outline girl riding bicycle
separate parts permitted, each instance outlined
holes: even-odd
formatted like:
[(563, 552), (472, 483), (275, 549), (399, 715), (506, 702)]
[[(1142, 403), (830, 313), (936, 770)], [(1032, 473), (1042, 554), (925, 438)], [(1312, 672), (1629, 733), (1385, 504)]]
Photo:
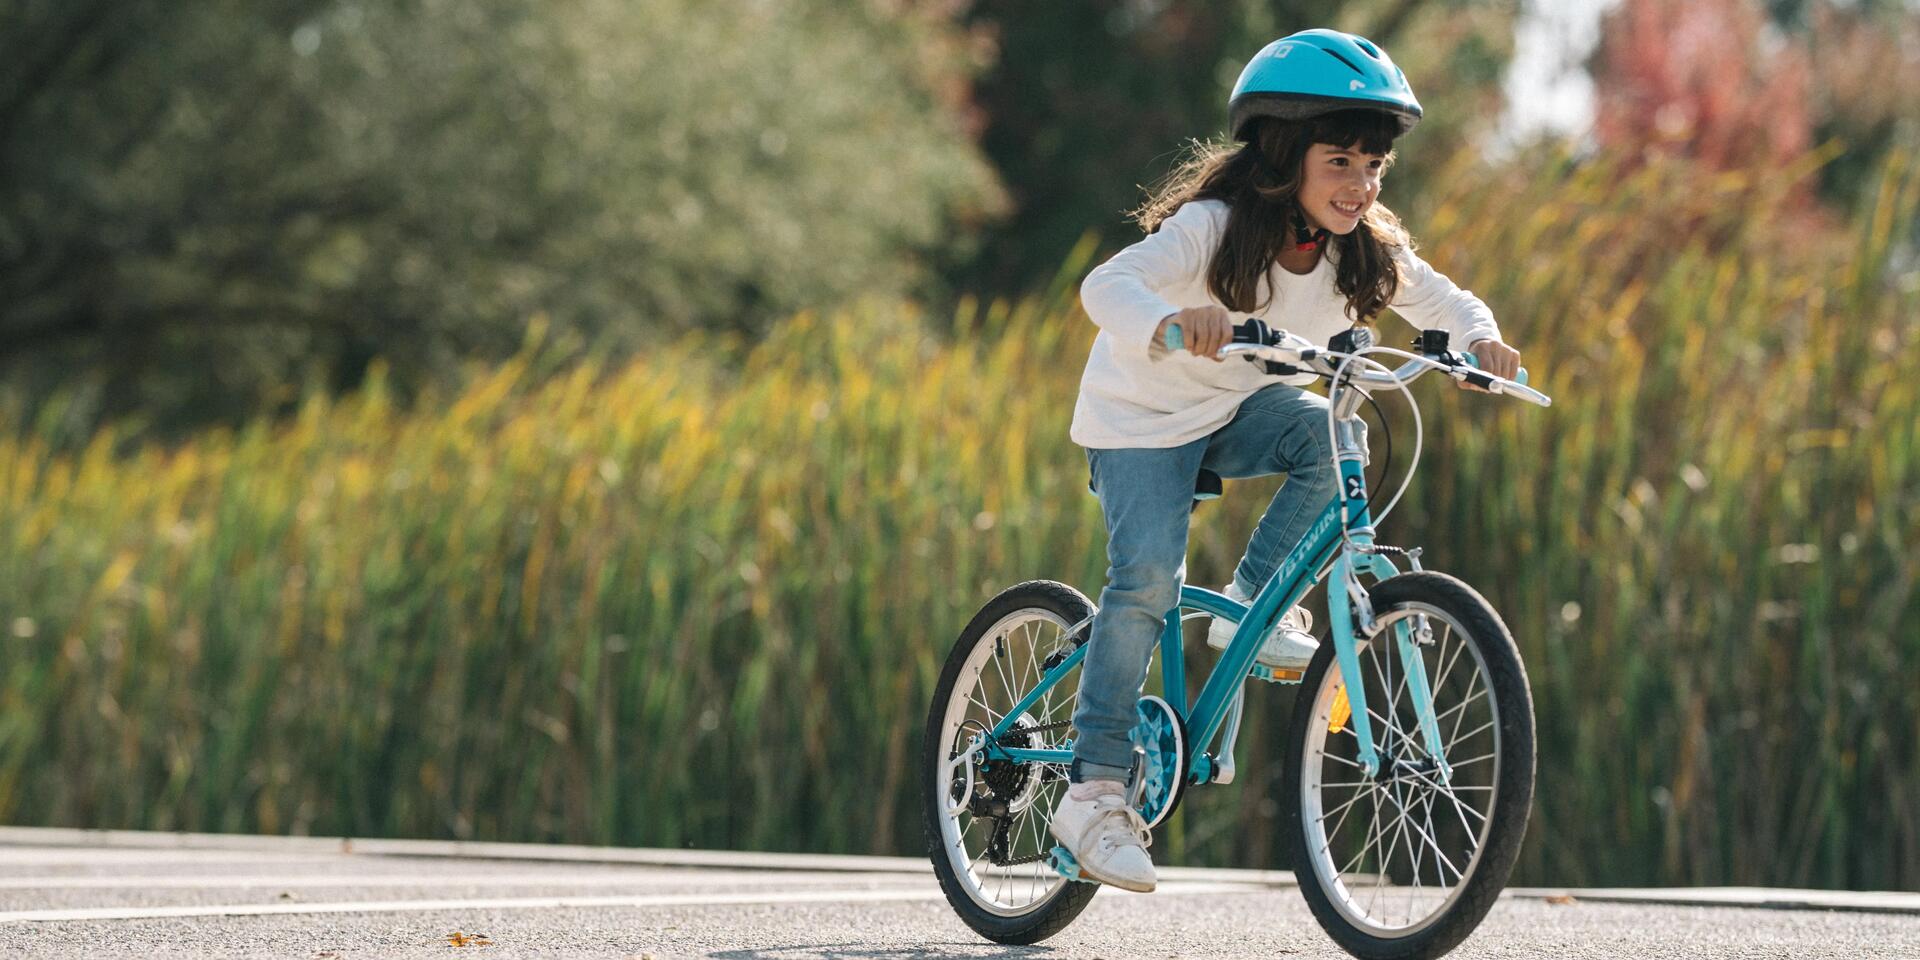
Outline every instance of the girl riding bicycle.
[[(1229, 99), (1233, 144), (1214, 145), (1181, 168), (1135, 216), (1149, 235), (1093, 270), (1080, 287), (1083, 307), (1099, 328), (1085, 370), (1069, 435), (1087, 451), (1092, 480), (1108, 528), (1109, 582), (1100, 595), (1072, 721), (1077, 733), (1067, 789), (1051, 818), (1050, 830), (1091, 878), (1126, 889), (1151, 892), (1155, 884), (1147, 826), (1125, 795), (1133, 777), (1132, 726), (1154, 644), (1184, 579), (1190, 504), (1202, 469), (1229, 479), (1287, 473), (1224, 592), (1240, 601), (1252, 597), (1336, 492), (1326, 399), (1300, 389), (1312, 376), (1268, 374), (1258, 365), (1214, 357), (1231, 338), (1234, 314), (1268, 320), (1318, 344), (1390, 307), (1419, 328), (1444, 330), (1489, 372), (1510, 379), (1519, 368), (1519, 353), (1503, 343), (1488, 306), (1419, 259), (1396, 216), (1375, 203), (1395, 138), (1411, 129), (1422, 112), (1402, 73), (1379, 47), (1358, 36), (1316, 28), (1268, 44), (1244, 69)], [(1304, 669), (1316, 649), (1306, 610), (1296, 607), (1264, 642), (1257, 661), (1279, 671)], [(1178, 324), (1189, 353), (1159, 354), (1169, 324)], [(1225, 648), (1235, 625), (1217, 620), (1208, 643)]]

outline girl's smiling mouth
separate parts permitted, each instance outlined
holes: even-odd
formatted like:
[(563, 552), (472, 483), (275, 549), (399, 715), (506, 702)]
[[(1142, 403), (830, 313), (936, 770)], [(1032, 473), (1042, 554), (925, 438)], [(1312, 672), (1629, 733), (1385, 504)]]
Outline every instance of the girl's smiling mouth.
[(1338, 212), (1350, 218), (1358, 218), (1365, 206), (1364, 202), (1353, 202), (1329, 201), (1330, 205)]

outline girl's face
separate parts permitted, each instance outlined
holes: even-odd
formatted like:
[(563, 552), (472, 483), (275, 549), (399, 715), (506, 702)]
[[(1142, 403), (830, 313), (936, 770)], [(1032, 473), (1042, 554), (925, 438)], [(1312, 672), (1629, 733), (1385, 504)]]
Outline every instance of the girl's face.
[(1338, 147), (1323, 143), (1311, 144), (1305, 159), (1302, 182), (1296, 199), (1311, 223), (1336, 235), (1345, 235), (1353, 231), (1379, 194), (1387, 157), (1383, 155), (1361, 152), (1358, 143), (1350, 147)]

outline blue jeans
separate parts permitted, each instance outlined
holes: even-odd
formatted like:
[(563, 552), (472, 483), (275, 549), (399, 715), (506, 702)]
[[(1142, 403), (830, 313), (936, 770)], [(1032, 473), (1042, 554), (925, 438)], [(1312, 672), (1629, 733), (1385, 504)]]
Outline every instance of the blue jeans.
[(1337, 479), (1327, 421), (1327, 399), (1286, 384), (1274, 384), (1249, 395), (1230, 422), (1212, 435), (1172, 448), (1088, 449), (1087, 456), (1108, 532), (1108, 583), (1101, 593), (1084, 662), (1073, 723), (1078, 731), (1069, 780), (1114, 779), (1131, 784), (1133, 752), (1129, 736), (1151, 655), (1183, 583), (1191, 503), (1198, 472), (1205, 467), (1228, 479), (1286, 474), (1234, 572), (1234, 580), (1247, 597), (1257, 593), (1335, 495)]

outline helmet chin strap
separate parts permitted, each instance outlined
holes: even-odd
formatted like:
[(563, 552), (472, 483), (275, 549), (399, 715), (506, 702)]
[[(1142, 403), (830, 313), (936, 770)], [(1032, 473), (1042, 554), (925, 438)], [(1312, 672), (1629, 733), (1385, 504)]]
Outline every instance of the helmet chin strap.
[(1330, 237), (1330, 232), (1324, 228), (1310, 231), (1304, 214), (1296, 199), (1291, 212), (1292, 226), (1297, 250), (1311, 250), (1319, 247)]

